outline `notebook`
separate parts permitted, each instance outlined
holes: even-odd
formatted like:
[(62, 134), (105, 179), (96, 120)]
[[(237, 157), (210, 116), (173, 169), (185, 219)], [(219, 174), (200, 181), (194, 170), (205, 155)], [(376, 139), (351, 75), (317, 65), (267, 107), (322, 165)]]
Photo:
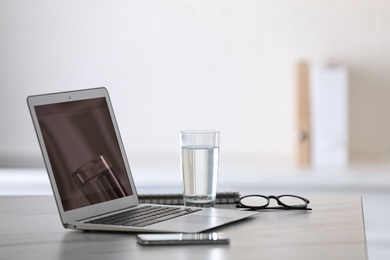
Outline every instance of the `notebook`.
[[(151, 192), (146, 189), (141, 187), (141, 190), (139, 187), (138, 190), (139, 194), (138, 195), (140, 204), (141, 203), (157, 204), (174, 205), (184, 205), (183, 194), (177, 189), (172, 189), (170, 193), (166, 191), (160, 192), (154, 192), (152, 188)], [(240, 198), (240, 193), (236, 191), (217, 191), (215, 203), (218, 204), (235, 204), (235, 201)]]
[[(136, 188), (125, 152), (108, 92), (106, 88), (89, 89), (48, 94), (29, 96), (27, 102), (45, 163), (54, 196), (62, 223), (65, 228), (80, 230), (122, 231), (137, 232), (200, 232), (255, 215), (257, 212), (210, 208), (188, 208), (183, 206), (140, 204)], [(128, 220), (123, 224), (122, 215), (128, 212), (143, 212), (143, 215), (136, 217), (139, 221), (149, 219), (148, 214), (152, 215), (159, 211), (160, 206), (163, 214), (156, 222), (147, 220), (147, 223), (129, 224)], [(167, 206), (173, 212), (174, 216), (168, 214)]]

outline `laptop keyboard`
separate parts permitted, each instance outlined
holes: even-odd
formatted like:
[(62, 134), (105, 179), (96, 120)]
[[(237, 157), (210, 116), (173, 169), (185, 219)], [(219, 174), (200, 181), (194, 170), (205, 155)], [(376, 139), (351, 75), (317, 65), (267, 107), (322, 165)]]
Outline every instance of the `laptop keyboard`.
[(86, 222), (87, 223), (95, 224), (112, 225), (118, 225), (138, 227), (144, 227), (150, 225), (155, 224), (159, 222), (178, 217), (193, 213), (202, 210), (200, 209), (186, 208), (166, 207), (162, 206), (146, 205), (147, 206), (142, 206), (111, 215), (96, 219)]

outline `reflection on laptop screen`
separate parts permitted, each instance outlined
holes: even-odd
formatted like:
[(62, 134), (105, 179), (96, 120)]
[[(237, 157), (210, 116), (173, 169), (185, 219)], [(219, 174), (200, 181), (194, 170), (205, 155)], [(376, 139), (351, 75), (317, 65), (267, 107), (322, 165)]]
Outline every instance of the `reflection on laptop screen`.
[(55, 179), (65, 212), (66, 211), (106, 201), (131, 195), (133, 194), (128, 178), (108, 108), (105, 98), (92, 99), (36, 106), (35, 109)]

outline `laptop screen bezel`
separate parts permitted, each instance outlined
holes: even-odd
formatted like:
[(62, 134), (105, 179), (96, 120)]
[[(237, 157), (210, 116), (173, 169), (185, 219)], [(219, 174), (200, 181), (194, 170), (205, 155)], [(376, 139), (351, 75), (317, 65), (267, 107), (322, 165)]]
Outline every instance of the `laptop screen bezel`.
[[(36, 133), (51, 185), (61, 219), (64, 226), (68, 223), (119, 210), (132, 206), (138, 205), (139, 203), (135, 185), (125, 151), (111, 102), (108, 91), (104, 86), (100, 88), (88, 89), (49, 94), (30, 96), (27, 99), (28, 106), (30, 111)], [(55, 180), (55, 176), (41, 130), (35, 108), (37, 106), (68, 102), (92, 99), (96, 99), (97, 98), (105, 98), (118, 144), (129, 182), (133, 194), (125, 197), (84, 207), (65, 211), (61, 200), (59, 190)]]

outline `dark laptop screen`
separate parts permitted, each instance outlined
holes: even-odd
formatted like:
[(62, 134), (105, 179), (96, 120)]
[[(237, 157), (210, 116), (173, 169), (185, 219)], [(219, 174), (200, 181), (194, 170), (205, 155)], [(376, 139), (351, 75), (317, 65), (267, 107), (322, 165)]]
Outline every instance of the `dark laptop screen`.
[(35, 108), (47, 152), (64, 209), (66, 211), (106, 201), (126, 196), (133, 195), (111, 118), (105, 98), (96, 98), (94, 99), (68, 102), (37, 106)]

